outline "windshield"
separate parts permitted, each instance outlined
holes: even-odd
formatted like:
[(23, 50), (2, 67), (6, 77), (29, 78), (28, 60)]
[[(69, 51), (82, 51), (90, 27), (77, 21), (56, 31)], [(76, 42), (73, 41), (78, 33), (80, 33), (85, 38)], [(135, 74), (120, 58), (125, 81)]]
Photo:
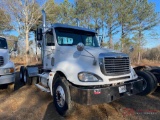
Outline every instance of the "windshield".
[(82, 43), (86, 46), (99, 47), (99, 45), (95, 35), (95, 33), (91, 32), (90, 32), (79, 30), (64, 28), (57, 28), (55, 29), (56, 33), (57, 41), (60, 46), (69, 46), (76, 45), (81, 42)]
[(5, 38), (1, 38), (0, 36), (0, 49), (7, 49), (7, 43)]

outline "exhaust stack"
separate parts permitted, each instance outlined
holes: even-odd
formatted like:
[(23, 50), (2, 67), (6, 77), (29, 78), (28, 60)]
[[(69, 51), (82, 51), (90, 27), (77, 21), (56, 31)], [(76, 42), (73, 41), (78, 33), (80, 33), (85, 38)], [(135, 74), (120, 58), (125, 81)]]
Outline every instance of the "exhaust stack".
[(46, 26), (46, 14), (44, 10), (42, 10), (43, 23), (43, 28), (47, 27)]

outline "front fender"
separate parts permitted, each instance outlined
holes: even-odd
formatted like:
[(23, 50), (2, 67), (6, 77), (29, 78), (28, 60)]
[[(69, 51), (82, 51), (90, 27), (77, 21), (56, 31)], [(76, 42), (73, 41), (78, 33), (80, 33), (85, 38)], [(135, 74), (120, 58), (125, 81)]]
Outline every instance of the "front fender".
[(52, 88), (54, 87), (52, 87), (55, 74), (55, 72), (50, 72), (49, 75), (49, 80), (48, 85), (50, 89), (51, 95), (53, 95)]

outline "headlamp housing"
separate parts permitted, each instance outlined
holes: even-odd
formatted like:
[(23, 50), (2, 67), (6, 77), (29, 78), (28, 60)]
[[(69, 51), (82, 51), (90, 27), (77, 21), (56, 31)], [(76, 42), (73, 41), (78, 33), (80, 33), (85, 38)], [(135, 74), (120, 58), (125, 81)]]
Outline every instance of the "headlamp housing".
[(101, 78), (97, 75), (92, 73), (86, 72), (80, 72), (78, 75), (78, 79), (83, 82), (102, 82), (103, 81), (102, 78)]

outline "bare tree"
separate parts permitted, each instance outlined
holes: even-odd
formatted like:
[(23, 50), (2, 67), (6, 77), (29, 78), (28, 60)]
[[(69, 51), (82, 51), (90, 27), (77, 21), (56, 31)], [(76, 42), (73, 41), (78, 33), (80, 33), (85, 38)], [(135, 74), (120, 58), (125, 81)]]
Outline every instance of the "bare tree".
[[(29, 51), (29, 33), (33, 25), (34, 26), (36, 24), (41, 16), (41, 9), (45, 8), (44, 7), (44, 1), (41, 1), (41, 3), (37, 3), (36, 0), (1, 0), (3, 1), (2, 4), (6, 7), (4, 7), (6, 12), (10, 14), (12, 22), (13, 29), (17, 31), (22, 38), (25, 39), (26, 52), (25, 53), (26, 61), (26, 65), (28, 64), (28, 60), (29, 56), (28, 57)], [(43, 6), (40, 6), (41, 5)]]

